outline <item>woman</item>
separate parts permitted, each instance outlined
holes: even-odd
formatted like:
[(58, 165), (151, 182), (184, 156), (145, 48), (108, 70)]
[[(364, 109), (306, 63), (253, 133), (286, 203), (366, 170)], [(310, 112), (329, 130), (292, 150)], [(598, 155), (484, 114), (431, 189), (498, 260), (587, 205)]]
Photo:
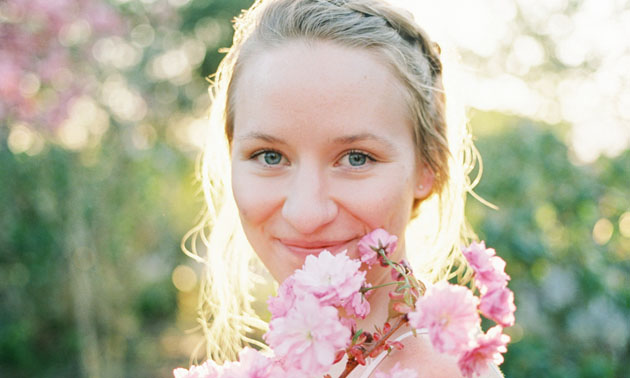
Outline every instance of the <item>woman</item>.
[[(207, 266), (201, 308), (208, 357), (218, 361), (233, 359), (244, 343), (259, 344), (251, 335), (266, 326), (254, 313), (249, 292), (261, 277), (252, 263), (249, 244), (276, 282), (281, 282), (304, 264), (305, 257), (325, 249), (335, 253), (347, 250), (350, 257), (358, 258), (357, 243), (367, 232), (380, 227), (397, 236), (399, 241), (393, 260), (409, 258), (417, 273), (431, 283), (457, 274), (465, 278), (465, 264), (460, 264), (456, 253), (464, 235), (463, 202), (469, 186), (467, 167), (472, 164), (468, 134), (461, 129), (447, 130), (439, 50), (407, 14), (377, 0), (259, 0), (237, 20), (234, 44), (220, 66), (212, 90), (210, 142), (201, 162), (201, 178), (208, 207), (207, 215), (191, 233), (191, 255)], [(456, 362), (432, 350), (425, 338), (404, 338), (405, 349), (380, 362), (379, 369), (389, 370), (396, 362), (407, 368), (414, 368), (424, 376), (460, 376)], [(387, 316), (387, 291), (378, 291), (369, 298), (371, 313), (357, 325), (365, 330), (384, 323)], [(389, 280), (389, 271), (376, 266), (368, 271), (367, 280), (374, 286)], [(194, 250), (199, 237), (209, 251), (204, 259)], [(411, 249), (404, 236), (413, 230), (420, 245)], [(368, 376), (375, 367), (375, 362), (365, 370), (358, 369), (353, 374)], [(425, 228), (412, 228), (412, 220)]]

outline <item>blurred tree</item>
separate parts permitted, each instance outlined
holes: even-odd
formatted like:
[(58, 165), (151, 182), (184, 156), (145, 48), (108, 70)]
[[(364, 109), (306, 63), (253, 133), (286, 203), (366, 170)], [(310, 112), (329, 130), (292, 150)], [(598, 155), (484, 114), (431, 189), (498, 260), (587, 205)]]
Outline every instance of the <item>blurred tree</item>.
[[(204, 114), (208, 104), (205, 81), (199, 68), (204, 60), (216, 65), (219, 47), (230, 45), (231, 34), (230, 20), (240, 2), (226, 1), (201, 9), (205, 14), (185, 9), (201, 6), (180, 1), (125, 1), (95, 3), (87, 0), (32, 1), (26, 2), (0, 2), (0, 72), (4, 76), (0, 84), (0, 251), (0, 299), (0, 376), (105, 376), (168, 376), (174, 366), (186, 365), (196, 341), (181, 335), (194, 324), (195, 294), (185, 287), (177, 291), (170, 276), (176, 266), (186, 260), (179, 248), (180, 238), (193, 223), (200, 199), (194, 194), (191, 157), (196, 153), (191, 128)], [(179, 11), (192, 19), (183, 22)]]
[(4, 122), (19, 121), (32, 123), (42, 129), (54, 129), (66, 118), (69, 104), (82, 94), (93, 92), (97, 89), (91, 81), (100, 77), (101, 73), (97, 65), (91, 64), (94, 60), (91, 53), (96, 41), (101, 38), (118, 36), (126, 31), (126, 25), (121, 14), (106, 3), (81, 0), (32, 0), (23, 2), (11, 1), (0, 2), (0, 54), (3, 58), (0, 62), (0, 73), (4, 79), (0, 82), (0, 117)]
[(487, 209), (477, 202), (470, 201), (468, 210), (475, 230), (508, 261), (507, 269), (512, 278), (510, 286), (515, 292), (517, 311), (517, 325), (511, 329), (513, 341), (506, 357), (505, 372), (508, 377), (522, 377), (536, 375), (555, 377), (622, 377), (627, 367), (624, 362), (630, 360), (630, 237), (628, 231), (621, 228), (621, 220), (630, 210), (630, 198), (627, 184), (630, 180), (630, 150), (615, 159), (601, 158), (591, 166), (574, 166), (568, 159), (567, 147), (547, 128), (522, 119), (499, 114), (474, 112), (471, 122), (479, 137), (478, 147), (484, 159), (484, 175), (477, 192), (483, 197), (499, 206), (498, 212)]
[[(166, 357), (159, 347), (160, 335), (174, 324), (177, 309), (176, 292), (170, 281), (170, 272), (183, 258), (179, 249), (179, 240), (187, 224), (181, 220), (184, 212), (194, 214), (194, 194), (190, 185), (191, 169), (189, 160), (166, 145), (160, 144), (141, 156), (125, 155), (118, 141), (106, 139), (102, 147), (109, 150), (98, 152), (108, 155), (86, 165), (83, 156), (53, 147), (33, 157), (12, 154), (4, 144), (0, 149), (1, 213), (0, 263), (3, 279), (0, 288), (3, 310), (0, 314), (0, 376), (122, 376), (137, 369), (131, 376), (153, 376), (163, 368), (162, 374), (175, 364), (187, 360), (180, 355)], [(144, 351), (150, 339), (153, 352)]]
[[(231, 45), (230, 18), (251, 4), (251, 0), (117, 0), (97, 2), (86, 0), (33, 0), (0, 2), (0, 271), (0, 376), (23, 377), (89, 376), (118, 377), (168, 376), (173, 366), (186, 365), (199, 337), (183, 332), (195, 325), (196, 294), (193, 281), (179, 282), (174, 268), (190, 261), (179, 251), (179, 239), (192, 224), (201, 200), (193, 186), (192, 165), (208, 105), (205, 76), (212, 74), (221, 58), (219, 48)], [(565, 132), (502, 114), (474, 112), (472, 122), (486, 167), (478, 193), (501, 207), (494, 212), (470, 200), (469, 213), (477, 232), (507, 260), (518, 307), (517, 325), (510, 329), (513, 340), (504, 364), (507, 376), (618, 377), (625, 375), (624, 362), (629, 360), (630, 276), (630, 196), (628, 192), (630, 151), (616, 158), (601, 158), (591, 165), (576, 166), (568, 159)], [(566, 69), (567, 62), (552, 59), (524, 70), (514, 58), (513, 43), (489, 60), (478, 56), (473, 65), (507, 68), (528, 78), (556, 77), (558, 67)], [(532, 27), (525, 33), (548, 49), (552, 42), (540, 28)], [(584, 59), (567, 72), (576, 75), (593, 68), (592, 60)], [(578, 14), (583, 2), (560, 2), (561, 8)], [(528, 17), (524, 2), (515, 17), (520, 28)], [(184, 270), (190, 279), (196, 272)]]

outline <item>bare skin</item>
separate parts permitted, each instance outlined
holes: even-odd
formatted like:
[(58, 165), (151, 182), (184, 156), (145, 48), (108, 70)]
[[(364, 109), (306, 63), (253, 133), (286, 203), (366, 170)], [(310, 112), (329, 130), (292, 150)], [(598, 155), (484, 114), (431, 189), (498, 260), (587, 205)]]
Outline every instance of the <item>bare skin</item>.
[[(418, 158), (408, 109), (398, 80), (380, 58), (370, 51), (344, 47), (328, 42), (310, 42), (296, 41), (261, 53), (246, 63), (237, 82), (234, 103), (234, 137), (232, 143), (232, 188), (245, 233), (257, 254), (276, 280), (281, 282), (302, 265), (307, 256), (328, 248), (333, 254), (346, 250), (351, 258), (359, 258), (357, 244), (361, 237), (376, 228), (383, 228), (400, 239), (398, 247), (391, 258), (397, 262), (405, 256), (404, 234), (414, 201), (426, 198), (431, 192), (434, 176)], [(420, 377), (461, 377), (455, 360), (434, 351), (424, 336), (404, 339), (405, 350), (391, 354), (378, 368), (388, 372), (398, 361), (403, 367), (417, 370)], [(359, 321), (359, 327), (370, 331), (387, 320), (387, 288), (376, 292), (369, 299), (372, 311), (366, 319)], [(367, 279), (374, 286), (391, 281), (389, 270), (375, 265), (368, 271)], [(336, 378), (345, 367), (338, 363), (330, 374)], [(349, 377), (359, 377), (364, 368), (360, 365)]]

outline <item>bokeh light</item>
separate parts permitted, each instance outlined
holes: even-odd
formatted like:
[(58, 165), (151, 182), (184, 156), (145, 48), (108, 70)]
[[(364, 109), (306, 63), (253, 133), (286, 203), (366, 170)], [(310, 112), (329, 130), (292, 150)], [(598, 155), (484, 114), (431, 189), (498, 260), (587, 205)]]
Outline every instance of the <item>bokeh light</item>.
[(619, 228), (621, 235), (622, 235), (627, 238), (630, 238), (630, 212), (625, 212), (620, 216), (619, 221)]
[(178, 290), (185, 292), (189, 292), (193, 290), (196, 286), (197, 282), (197, 276), (194, 270), (190, 267), (186, 265), (178, 265), (173, 271), (171, 276), (173, 284)]
[(7, 141), (8, 146), (11, 152), (15, 154), (26, 153), (32, 156), (41, 152), (44, 146), (44, 139), (34, 130), (24, 123), (16, 123), (11, 127)]
[(613, 225), (609, 220), (605, 218), (601, 218), (595, 224), (593, 228), (593, 238), (597, 244), (603, 245), (609, 242), (612, 236), (614, 230)]

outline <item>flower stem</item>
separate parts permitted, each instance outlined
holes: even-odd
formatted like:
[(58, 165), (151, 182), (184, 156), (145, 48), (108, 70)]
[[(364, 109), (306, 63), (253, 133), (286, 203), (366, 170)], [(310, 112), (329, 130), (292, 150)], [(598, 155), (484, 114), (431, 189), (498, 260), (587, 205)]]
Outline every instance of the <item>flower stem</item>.
[(391, 282), (387, 283), (371, 287), (365, 287), (360, 289), (360, 292), (363, 293), (368, 292), (366, 291), (377, 289), (383, 287), (394, 285), (396, 285), (400, 282)]
[(398, 263), (395, 262), (391, 260), (387, 257), (385, 249), (382, 248), (378, 250), (378, 253), (383, 259), (387, 265), (395, 269), (402, 276), (404, 280), (406, 285), (410, 287), (411, 285), (410, 283), (407, 275), (404, 268)]
[[(400, 316), (396, 324), (392, 327), (390, 331), (383, 335), (381, 339), (369, 349), (365, 352), (365, 356), (369, 356), (371, 352), (383, 345), (395, 332), (408, 322), (405, 316)], [(357, 367), (359, 363), (354, 357), (350, 357), (347, 362), (345, 370), (342, 373), (338, 378), (344, 378), (348, 376), (352, 370), (353, 370)]]

